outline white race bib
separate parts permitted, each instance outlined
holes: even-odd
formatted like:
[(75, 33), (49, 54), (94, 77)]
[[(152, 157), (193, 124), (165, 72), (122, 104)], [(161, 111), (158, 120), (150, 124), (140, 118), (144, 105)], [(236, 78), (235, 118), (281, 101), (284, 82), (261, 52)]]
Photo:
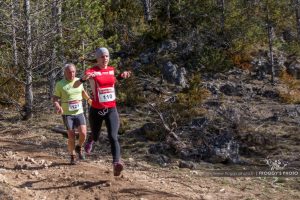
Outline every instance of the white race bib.
[(82, 108), (82, 102), (77, 100), (73, 100), (75, 101), (69, 101), (68, 103), (69, 107), (69, 111), (73, 111), (78, 110)]
[(102, 102), (107, 102), (114, 101), (115, 99), (115, 91), (114, 87), (109, 87), (107, 88), (99, 88), (98, 91), (99, 102), (104, 103)]

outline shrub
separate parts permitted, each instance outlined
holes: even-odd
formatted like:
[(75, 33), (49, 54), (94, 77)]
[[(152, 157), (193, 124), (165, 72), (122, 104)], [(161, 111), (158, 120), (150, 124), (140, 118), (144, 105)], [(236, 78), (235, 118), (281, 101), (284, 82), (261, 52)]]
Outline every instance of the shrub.
[(290, 75), (285, 71), (282, 71), (280, 75), (280, 80), (287, 86), (287, 90), (285, 91), (280, 91), (280, 95), (281, 99), (283, 102), (292, 104), (295, 103), (300, 103), (300, 81), (295, 79), (295, 78)]
[(130, 124), (128, 119), (126, 118), (120, 118), (120, 123), (119, 134), (121, 135), (125, 133), (126, 131), (130, 129)]
[(252, 68), (251, 59), (250, 55), (248, 55), (244, 53), (236, 53), (231, 55), (231, 59), (233, 63), (233, 65), (242, 69), (251, 71)]
[(118, 96), (119, 100), (118, 101), (120, 105), (132, 106), (132, 107), (136, 106), (141, 103), (145, 103), (145, 99), (141, 94), (142, 89), (138, 87), (138, 82), (136, 78), (137, 77), (131, 76), (130, 78), (119, 82), (121, 83), (118, 85), (118, 89), (120, 89), (120, 91), (118, 91)]
[(201, 87), (201, 82), (200, 75), (194, 75), (190, 80), (190, 87), (185, 89), (181, 92), (177, 94), (177, 97), (175, 102), (170, 104), (162, 103), (160, 105), (160, 110), (165, 114), (166, 118), (168, 124), (172, 124), (175, 120), (177, 124), (178, 125), (184, 124), (186, 123), (196, 116), (203, 115), (205, 111), (205, 110), (201, 108), (201, 105), (206, 98), (210, 95), (209, 91)]
[(25, 88), (24, 90), (24, 85), (13, 78), (0, 77), (0, 104), (8, 106), (9, 105), (15, 105), (15, 103), (22, 104), (24, 103), (24, 94)]
[(219, 72), (223, 72), (228, 70), (232, 68), (233, 64), (231, 60), (226, 53), (226, 51), (212, 47), (208, 47), (210, 46), (206, 47), (202, 50), (200, 55), (198, 55), (198, 58), (196, 58), (198, 62), (199, 63), (205, 66), (205, 70), (208, 72), (214, 73)]

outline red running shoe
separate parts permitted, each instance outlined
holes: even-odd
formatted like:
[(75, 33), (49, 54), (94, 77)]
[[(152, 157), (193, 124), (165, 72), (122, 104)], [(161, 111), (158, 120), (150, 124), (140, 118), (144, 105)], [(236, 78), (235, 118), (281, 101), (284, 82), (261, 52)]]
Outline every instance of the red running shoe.
[(119, 162), (117, 162), (113, 164), (113, 170), (114, 176), (120, 176), (121, 173), (123, 169), (123, 165)]
[(92, 140), (91, 140), (86, 143), (84, 148), (86, 153), (89, 154), (91, 153), (94, 141)]

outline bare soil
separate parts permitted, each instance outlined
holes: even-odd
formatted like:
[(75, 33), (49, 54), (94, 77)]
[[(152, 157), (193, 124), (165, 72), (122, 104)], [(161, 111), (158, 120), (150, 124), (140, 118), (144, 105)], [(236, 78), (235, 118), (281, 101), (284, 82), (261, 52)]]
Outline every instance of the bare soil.
[[(60, 118), (52, 114), (46, 114), (25, 122), (4, 116), (0, 121), (0, 199), (24, 200), (31, 199), (41, 200), (52, 199), (94, 199), (137, 199), (141, 200), (152, 199), (235, 199), (245, 200), (256, 199), (300, 199), (300, 178), (279, 178), (281, 179), (254, 177), (207, 177), (205, 171), (209, 169), (221, 169), (223, 165), (215, 165), (203, 162), (194, 170), (178, 168), (178, 163), (164, 167), (158, 166), (139, 156), (144, 151), (136, 152), (124, 150), (123, 160), (125, 164), (125, 169), (120, 177), (114, 177), (112, 171), (110, 151), (108, 142), (104, 139), (101, 144), (97, 144), (93, 153), (75, 166), (69, 165), (69, 157), (67, 151), (67, 139), (63, 135), (51, 131), (51, 127), (61, 124)], [(3, 116), (10, 112), (4, 112)]]

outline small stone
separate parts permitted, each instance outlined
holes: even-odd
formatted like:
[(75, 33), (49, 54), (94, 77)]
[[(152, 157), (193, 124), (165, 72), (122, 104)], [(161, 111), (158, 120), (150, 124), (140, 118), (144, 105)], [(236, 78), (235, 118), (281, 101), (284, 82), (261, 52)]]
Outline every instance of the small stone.
[(112, 183), (111, 182), (107, 182), (103, 184), (104, 187), (108, 187), (112, 185)]
[(32, 172), (32, 175), (37, 176), (39, 175), (39, 172), (35, 170), (35, 171)]
[(27, 176), (29, 177), (27, 178), (31, 179), (34, 179), (35, 177), (31, 174)]
[(213, 200), (214, 198), (209, 194), (205, 195), (201, 195), (202, 198), (200, 199), (207, 200)]
[(225, 189), (223, 188), (219, 190), (221, 191), (219, 192), (225, 192)]
[(198, 172), (196, 171), (192, 171), (190, 172), (194, 175), (198, 175)]
[(177, 170), (179, 169), (179, 166), (173, 166), (170, 168)]
[(13, 152), (11, 151), (9, 151), (4, 154), (7, 156), (12, 156), (13, 154)]
[(45, 160), (40, 160), (39, 163), (41, 165), (45, 164)]
[(180, 161), (179, 164), (179, 168), (184, 168), (195, 169), (196, 168), (195, 163), (187, 161)]
[(0, 174), (0, 183), (6, 183), (7, 182), (6, 177)]

